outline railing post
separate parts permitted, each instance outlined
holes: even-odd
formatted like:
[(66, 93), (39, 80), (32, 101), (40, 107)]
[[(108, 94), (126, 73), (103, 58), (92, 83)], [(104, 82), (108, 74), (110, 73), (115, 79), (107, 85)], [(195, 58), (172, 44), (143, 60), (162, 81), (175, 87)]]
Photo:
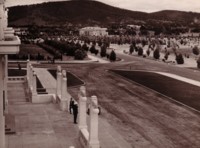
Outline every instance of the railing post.
[(87, 116), (86, 114), (87, 110), (86, 104), (87, 100), (86, 94), (86, 90), (85, 86), (81, 86), (80, 89), (80, 91), (78, 95), (79, 99), (79, 128), (80, 130), (84, 128), (87, 129), (87, 118), (86, 120)]
[(56, 88), (56, 98), (61, 97), (61, 89), (62, 77), (61, 70), (61, 66), (58, 66), (57, 69), (57, 81), (56, 85), (57, 83)]
[(98, 103), (97, 105), (97, 98), (96, 96), (92, 96), (91, 98), (90, 113), (90, 122), (89, 120), (90, 125), (89, 130), (89, 135), (88, 148), (100, 148), (98, 133), (98, 117), (99, 109), (97, 107)]
[(4, 109), (4, 103), (3, 98), (4, 100), (3, 95), (3, 71), (4, 73), (3, 66), (3, 60), (2, 62), (3, 58), (3, 55), (0, 55), (0, 146), (1, 148), (5, 148), (5, 124)]
[(32, 91), (32, 87), (33, 77), (33, 68), (31, 64), (30, 65), (29, 78), (29, 86), (31, 91)]
[(62, 72), (62, 76), (61, 79), (62, 77), (61, 86), (62, 86), (61, 89), (61, 95), (60, 108), (63, 112), (65, 110), (69, 107), (67, 107), (68, 105), (67, 101), (68, 103), (67, 98), (67, 83), (66, 72), (64, 69)]
[(37, 83), (36, 76), (37, 76), (34, 70), (33, 73), (33, 80), (32, 87), (33, 87), (32, 91), (33, 95), (36, 95), (37, 93)]
[(29, 76), (30, 70), (29, 66), (30, 62), (28, 58), (27, 63), (27, 69), (26, 67), (27, 71), (27, 83), (29, 83), (30, 75)]
[(0, 2), (0, 41), (4, 40), (4, 31), (3, 20), (4, 8), (4, 4)]

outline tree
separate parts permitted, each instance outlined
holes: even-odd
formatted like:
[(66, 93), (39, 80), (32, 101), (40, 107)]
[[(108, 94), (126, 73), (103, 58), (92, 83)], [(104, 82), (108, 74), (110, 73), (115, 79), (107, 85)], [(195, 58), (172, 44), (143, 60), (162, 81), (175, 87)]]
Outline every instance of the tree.
[(75, 56), (73, 57), (77, 60), (83, 60), (87, 55), (85, 51), (80, 49), (79, 49), (75, 51)]
[(134, 51), (134, 48), (132, 44), (130, 46), (129, 52), (131, 55)]
[(138, 56), (142, 56), (143, 54), (143, 49), (144, 48), (140, 47), (138, 49)]
[(109, 57), (111, 62), (117, 61), (116, 60), (116, 52), (115, 54), (114, 50), (112, 50)]
[(158, 48), (154, 50), (153, 56), (155, 59), (159, 59), (160, 57), (160, 52)]
[(176, 54), (176, 59), (175, 59), (177, 62), (177, 64), (184, 64), (184, 59), (181, 53), (177, 53), (179, 54)]
[(106, 46), (104, 44), (101, 48), (101, 49), (100, 53), (101, 57), (105, 57), (106, 55)]
[(199, 48), (196, 46), (194, 46), (193, 50), (192, 48), (193, 54), (198, 55), (199, 55)]
[(90, 51), (91, 53), (95, 53), (96, 49), (94, 45), (92, 45), (90, 49)]

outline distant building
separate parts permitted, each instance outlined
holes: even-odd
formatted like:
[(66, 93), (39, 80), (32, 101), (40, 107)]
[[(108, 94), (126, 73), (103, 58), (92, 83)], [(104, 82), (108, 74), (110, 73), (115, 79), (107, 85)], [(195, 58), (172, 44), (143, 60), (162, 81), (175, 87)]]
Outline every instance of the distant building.
[(189, 33), (184, 33), (179, 36), (183, 37), (200, 37), (200, 33), (187, 32)]
[(141, 26), (137, 25), (127, 25), (127, 28), (130, 28), (135, 30), (138, 31), (140, 30)]
[(84, 27), (86, 28), (81, 28), (79, 31), (79, 35), (96, 36), (107, 36), (108, 35), (107, 28), (93, 27)]

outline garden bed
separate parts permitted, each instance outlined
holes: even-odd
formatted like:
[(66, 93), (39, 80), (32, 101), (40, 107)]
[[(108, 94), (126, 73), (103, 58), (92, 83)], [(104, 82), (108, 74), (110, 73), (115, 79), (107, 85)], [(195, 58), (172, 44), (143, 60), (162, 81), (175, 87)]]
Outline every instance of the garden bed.
[[(69, 72), (67, 72), (67, 87), (73, 87), (77, 86), (84, 85), (84, 82), (76, 76), (73, 74)], [(57, 75), (56, 76), (57, 71), (52, 69), (47, 70), (49, 71), (52, 76), (56, 79)]]
[(155, 73), (151, 72), (137, 71), (132, 71), (114, 70), (110, 70), (113, 72), (125, 78), (138, 83), (142, 85), (158, 92), (173, 99), (191, 107), (200, 111), (200, 88), (197, 86), (184, 82), (165, 76)]

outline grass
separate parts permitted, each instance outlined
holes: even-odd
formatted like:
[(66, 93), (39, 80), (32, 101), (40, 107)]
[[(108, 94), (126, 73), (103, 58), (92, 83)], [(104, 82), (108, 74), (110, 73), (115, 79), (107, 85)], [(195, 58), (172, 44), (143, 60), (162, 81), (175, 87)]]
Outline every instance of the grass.
[[(80, 79), (71, 73), (69, 72), (67, 72), (67, 86), (69, 87), (73, 87), (77, 86), (84, 85), (84, 82)], [(50, 69), (48, 70), (52, 76), (56, 79), (57, 75), (56, 77), (56, 72), (58, 71)]]
[(128, 71), (114, 70), (110, 70), (113, 72), (121, 76), (143, 85), (158, 92), (176, 100), (191, 107), (196, 109), (200, 111), (200, 99), (199, 101), (200, 96), (199, 91), (200, 93), (200, 88), (194, 85), (184, 82), (168, 77), (158, 74), (150, 72), (134, 71)]
[(23, 44), (20, 46), (20, 50), (19, 54), (22, 55), (28, 55), (29, 54), (37, 56), (39, 52), (41, 55), (52, 57), (52, 55), (47, 52), (43, 49), (35, 44)]

